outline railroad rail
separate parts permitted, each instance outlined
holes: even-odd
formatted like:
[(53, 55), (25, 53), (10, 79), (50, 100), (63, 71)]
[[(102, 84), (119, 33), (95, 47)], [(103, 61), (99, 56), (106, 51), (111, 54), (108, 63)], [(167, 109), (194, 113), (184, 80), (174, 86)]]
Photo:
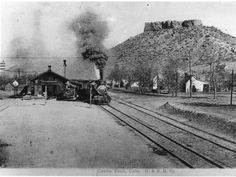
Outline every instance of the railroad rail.
[[(214, 157), (207, 156), (201, 152), (199, 152), (193, 148), (188, 147), (187, 145), (177, 140), (154, 128), (149, 123), (145, 122), (145, 118), (140, 119), (135, 116), (126, 113), (120, 109), (111, 105), (105, 106), (100, 105), (101, 108), (108, 113), (121, 121), (153, 143), (161, 148), (177, 159), (185, 165), (190, 168), (200, 168), (205, 167), (210, 168), (214, 167), (221, 168), (231, 168), (231, 165), (221, 161)], [(138, 108), (122, 102), (115, 100), (115, 102), (122, 104), (141, 112), (149, 116), (165, 123), (170, 126), (177, 128), (182, 131), (202, 139), (207, 142), (219, 147), (232, 153), (235, 154), (235, 149), (231, 147), (225, 147), (218, 142), (208, 139), (190, 131), (176, 125), (167, 121), (164, 121), (142, 110), (140, 110), (141, 106)], [(159, 142), (161, 138), (161, 144)], [(155, 134), (155, 136), (152, 135)]]
[(129, 126), (129, 127), (133, 129), (147, 139), (156, 145), (164, 150), (171, 155), (177, 159), (182, 163), (188, 167), (190, 168), (194, 168), (194, 166), (189, 163), (181, 157), (180, 157), (172, 152), (173, 151), (168, 150), (168, 148), (167, 148), (151, 138), (146, 134), (136, 128), (127, 122), (122, 119), (118, 116), (113, 113), (105, 108), (104, 106), (100, 105), (98, 106), (100, 107), (106, 112), (107, 112), (111, 115), (118, 119), (122, 122)]
[[(201, 129), (196, 127), (180, 121), (168, 116), (156, 111), (154, 111), (152, 110), (137, 104), (120, 99), (114, 99), (113, 97), (113, 101), (115, 101), (119, 103), (127, 106), (138, 111), (153, 117), (154, 118), (164, 122), (171, 125), (175, 127), (183, 130), (191, 134), (193, 134), (196, 136), (200, 137), (205, 140), (222, 147), (228, 149), (228, 150), (236, 153), (236, 146), (235, 148), (236, 143), (235, 141), (212, 133)], [(220, 140), (228, 143), (233, 144), (234, 149), (225, 147), (221, 145), (221, 142), (219, 143), (214, 142), (206, 138), (202, 136), (200, 136), (193, 132), (200, 132), (204, 134), (205, 137), (206, 134), (212, 137), (216, 138), (215, 141)], [(181, 128), (180, 124), (184, 126), (184, 128)], [(186, 127), (190, 128), (190, 130), (187, 130)], [(163, 118), (165, 118), (166, 119), (161, 119), (160, 116)], [(160, 117), (157, 117), (158, 116)]]

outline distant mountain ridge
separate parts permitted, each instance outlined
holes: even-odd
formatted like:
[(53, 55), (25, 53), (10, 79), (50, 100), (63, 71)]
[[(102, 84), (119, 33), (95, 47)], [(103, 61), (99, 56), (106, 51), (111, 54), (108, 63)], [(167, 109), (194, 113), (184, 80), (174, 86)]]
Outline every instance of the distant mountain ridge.
[[(177, 59), (186, 57), (189, 50), (199, 51), (191, 54), (193, 69), (197, 70), (201, 70), (204, 64), (204, 60), (200, 60), (199, 53), (204, 54), (206, 48), (204, 48), (204, 43), (210, 40), (212, 45), (216, 44), (221, 46), (225, 52), (225, 56), (222, 60), (223, 63), (225, 63), (228, 69), (234, 68), (234, 66), (236, 70), (236, 38), (228, 34), (224, 33), (220, 30), (214, 27), (203, 26), (200, 20), (187, 20), (183, 21), (174, 21), (152, 22), (145, 22), (144, 32), (135, 36), (130, 38), (114, 47), (109, 50), (109, 60), (107, 63), (106, 70), (105, 72), (107, 77), (113, 68), (115, 64), (118, 64), (130, 68), (134, 67), (138, 60), (145, 60), (152, 63), (157, 66), (161, 68), (169, 57), (173, 57)], [(201, 56), (203, 58), (207, 56)]]

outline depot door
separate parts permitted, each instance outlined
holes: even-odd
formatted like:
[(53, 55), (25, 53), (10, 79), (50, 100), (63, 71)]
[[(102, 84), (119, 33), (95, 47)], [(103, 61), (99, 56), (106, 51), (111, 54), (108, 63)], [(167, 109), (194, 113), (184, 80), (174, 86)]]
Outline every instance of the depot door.
[(47, 94), (49, 97), (52, 96), (56, 96), (57, 94), (57, 85), (48, 85), (47, 88)]

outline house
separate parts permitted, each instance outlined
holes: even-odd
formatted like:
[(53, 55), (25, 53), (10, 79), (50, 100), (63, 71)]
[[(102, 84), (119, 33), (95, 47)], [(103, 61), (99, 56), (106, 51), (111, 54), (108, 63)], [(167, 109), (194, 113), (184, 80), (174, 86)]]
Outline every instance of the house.
[(25, 92), (29, 93), (34, 96), (43, 95), (45, 95), (47, 92), (47, 96), (51, 97), (53, 96), (57, 96), (62, 93), (65, 89), (65, 85), (68, 80), (68, 79), (56, 73), (51, 70), (51, 66), (48, 66), (48, 70), (47, 71), (40, 74), (38, 76), (31, 80), (26, 89)]
[(138, 90), (139, 88), (139, 82), (133, 82), (130, 87), (131, 87), (132, 90)]
[[(199, 92), (208, 92), (209, 90), (209, 83), (204, 81), (202, 81), (198, 80), (194, 77), (191, 78), (192, 80), (192, 88), (193, 92), (195, 88), (196, 90), (194, 91)], [(186, 93), (189, 93), (190, 91), (190, 79), (186, 82), (186, 90), (185, 88)]]

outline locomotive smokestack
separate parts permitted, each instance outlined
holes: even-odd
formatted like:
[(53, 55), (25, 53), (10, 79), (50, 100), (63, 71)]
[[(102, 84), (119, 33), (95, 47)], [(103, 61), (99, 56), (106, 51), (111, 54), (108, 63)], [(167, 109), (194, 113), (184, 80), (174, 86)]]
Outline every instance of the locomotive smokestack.
[(66, 60), (63, 60), (64, 73), (64, 77), (66, 77), (66, 66), (67, 68)]
[(48, 71), (51, 71), (51, 65), (48, 66)]

